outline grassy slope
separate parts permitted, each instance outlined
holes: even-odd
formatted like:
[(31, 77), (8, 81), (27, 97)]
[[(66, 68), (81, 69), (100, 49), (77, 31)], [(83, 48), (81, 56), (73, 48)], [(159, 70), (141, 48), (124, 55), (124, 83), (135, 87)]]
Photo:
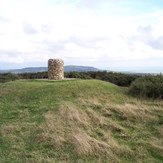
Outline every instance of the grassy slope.
[(18, 81), (0, 84), (0, 162), (56, 162), (60, 161), (71, 162), (146, 162), (163, 162), (163, 102), (157, 101), (138, 100), (125, 95), (124, 90), (112, 84), (106, 82), (95, 80), (51, 81), (44, 81), (32, 80), (30, 81)]

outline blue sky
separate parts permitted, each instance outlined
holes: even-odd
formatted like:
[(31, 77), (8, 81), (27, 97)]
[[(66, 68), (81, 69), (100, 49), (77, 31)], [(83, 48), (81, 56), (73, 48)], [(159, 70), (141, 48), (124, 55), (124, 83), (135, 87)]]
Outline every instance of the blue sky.
[(25, 67), (46, 66), (48, 58), (60, 58), (64, 59), (66, 65), (84, 65), (107, 69), (117, 67), (127, 67), (131, 68), (140, 67), (162, 67), (163, 63), (163, 0), (88, 0), (16, 0), (0, 0), (0, 69), (20, 68)]

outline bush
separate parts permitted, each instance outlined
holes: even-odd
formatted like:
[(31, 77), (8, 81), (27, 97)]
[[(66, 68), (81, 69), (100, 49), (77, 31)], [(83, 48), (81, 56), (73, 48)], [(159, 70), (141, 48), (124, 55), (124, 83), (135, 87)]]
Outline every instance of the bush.
[(65, 77), (69, 78), (73, 78), (88, 79), (96, 79), (110, 82), (119, 86), (130, 86), (131, 83), (136, 79), (140, 77), (140, 75), (134, 74), (128, 74), (118, 73), (103, 71), (98, 71), (96, 72), (69, 72), (65, 73)]
[(46, 72), (37, 72), (35, 73), (23, 73), (19, 74), (19, 77), (22, 79), (44, 79), (48, 78), (48, 73)]
[[(96, 79), (110, 82), (119, 86), (130, 86), (130, 85), (133, 81), (141, 76), (142, 75), (132, 74), (127, 74), (111, 72), (103, 71), (99, 71), (95, 72), (65, 72), (64, 74), (65, 78), (71, 78), (88, 79)], [(38, 72), (36, 73), (25, 73), (19, 74), (20, 78), (23, 79), (41, 79), (48, 78), (48, 73), (46, 72)]]
[(129, 89), (129, 93), (135, 96), (142, 97), (155, 98), (153, 99), (158, 98), (163, 99), (163, 77), (162, 75), (159, 75), (155, 76), (147, 76), (136, 79), (131, 85)]
[(0, 74), (0, 83), (2, 83), (12, 81), (19, 79), (19, 76), (15, 74), (9, 73), (3, 73), (5, 74)]
[(140, 75), (132, 74), (115, 73), (112, 72), (108, 72), (104, 74), (101, 74), (101, 80), (107, 81), (115, 84), (119, 86), (130, 86), (131, 84), (135, 79), (140, 77)]
[(89, 73), (85, 72), (65, 72), (64, 74), (65, 78), (73, 78), (86, 79), (92, 79), (92, 78)]

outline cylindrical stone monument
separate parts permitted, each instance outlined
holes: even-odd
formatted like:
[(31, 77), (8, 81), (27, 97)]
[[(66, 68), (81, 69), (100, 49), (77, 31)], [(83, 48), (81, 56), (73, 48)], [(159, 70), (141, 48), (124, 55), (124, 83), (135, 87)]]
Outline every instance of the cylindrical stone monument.
[(48, 79), (53, 80), (60, 80), (64, 79), (64, 61), (61, 59), (49, 59), (48, 62)]

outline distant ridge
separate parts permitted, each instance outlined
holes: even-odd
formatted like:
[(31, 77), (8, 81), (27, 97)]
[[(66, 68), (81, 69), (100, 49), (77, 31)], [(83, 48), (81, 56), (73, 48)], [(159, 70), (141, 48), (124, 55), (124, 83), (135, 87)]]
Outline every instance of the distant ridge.
[[(42, 72), (47, 71), (47, 67), (28, 67), (26, 68), (18, 69), (4, 70), (0, 70), (0, 73), (31, 73)], [(93, 67), (87, 66), (81, 66), (69, 65), (64, 67), (65, 72), (74, 72), (72, 71), (81, 72), (95, 71), (99, 71), (99, 69)]]

